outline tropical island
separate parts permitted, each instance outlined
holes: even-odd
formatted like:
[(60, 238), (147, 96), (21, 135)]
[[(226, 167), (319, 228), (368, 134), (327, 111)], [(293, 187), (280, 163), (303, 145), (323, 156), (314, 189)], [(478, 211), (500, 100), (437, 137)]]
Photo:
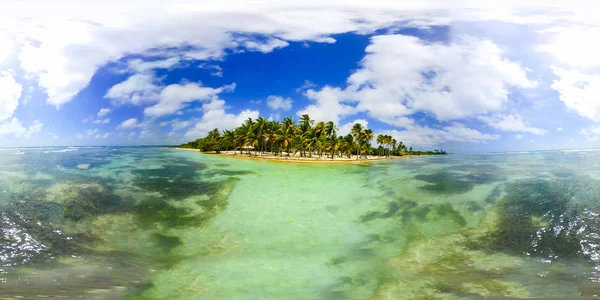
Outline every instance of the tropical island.
[[(239, 127), (221, 132), (218, 128), (213, 129), (205, 137), (180, 145), (178, 149), (189, 150), (196, 150), (207, 153), (238, 155), (247, 157), (280, 160), (311, 161), (331, 161), (348, 162), (428, 155), (443, 155), (447, 153), (443, 150), (427, 151), (415, 151), (410, 147), (388, 135), (375, 135), (372, 130), (365, 127), (359, 123), (354, 124), (349, 134), (337, 136), (338, 129), (333, 121), (316, 123), (305, 113), (296, 124), (291, 117), (284, 118), (281, 122), (268, 120), (262, 117), (253, 120), (249, 118)], [(375, 140), (377, 148), (371, 144)]]

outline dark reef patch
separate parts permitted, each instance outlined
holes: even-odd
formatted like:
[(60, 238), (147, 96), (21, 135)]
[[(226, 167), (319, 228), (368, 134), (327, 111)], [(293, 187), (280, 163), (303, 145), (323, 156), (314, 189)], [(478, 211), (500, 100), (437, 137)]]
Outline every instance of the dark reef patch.
[(90, 186), (81, 188), (77, 187), (70, 187), (66, 190), (62, 192), (66, 194), (66, 198), (64, 202), (63, 214), (66, 219), (77, 221), (104, 213), (115, 212), (120, 209), (122, 200), (120, 196), (113, 194), (111, 190), (106, 187), (99, 187)]
[(482, 165), (462, 165), (447, 167), (435, 172), (428, 174), (421, 174), (414, 176), (415, 179), (427, 182), (428, 184), (420, 187), (420, 189), (434, 193), (443, 194), (459, 194), (467, 192), (473, 189), (476, 185), (492, 183), (501, 179), (498, 173), (499, 168), (492, 164), (484, 164)]
[(402, 199), (400, 200), (387, 203), (387, 209), (384, 211), (376, 211), (368, 212), (360, 218), (360, 222), (369, 222), (378, 219), (385, 219), (395, 217), (401, 219), (403, 224), (411, 225), (415, 222), (432, 221), (447, 219), (451, 220), (456, 224), (461, 227), (466, 225), (466, 221), (458, 211), (456, 211), (450, 203), (438, 204), (429, 204), (419, 205), (415, 202), (410, 200)]
[(496, 227), (490, 237), (489, 245), (494, 249), (504, 251), (535, 254), (543, 256), (551, 259), (573, 257), (582, 257), (593, 258), (600, 254), (600, 219), (598, 218), (600, 194), (600, 183), (586, 176), (575, 176), (562, 181), (549, 181), (541, 179), (532, 179), (524, 181), (511, 183), (506, 186), (507, 194), (498, 204), (498, 219)]

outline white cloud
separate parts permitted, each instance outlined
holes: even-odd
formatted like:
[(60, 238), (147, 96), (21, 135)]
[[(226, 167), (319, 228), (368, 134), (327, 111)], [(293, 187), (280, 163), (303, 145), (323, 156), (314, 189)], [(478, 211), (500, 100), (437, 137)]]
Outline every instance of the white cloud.
[(481, 116), (478, 117), (479, 120), (492, 127), (498, 129), (502, 131), (513, 132), (526, 132), (538, 135), (544, 135), (548, 131), (527, 125), (522, 119), (520, 115), (509, 114), (511, 115), (503, 115)]
[(291, 98), (287, 97), (288, 98), (282, 98), (284, 97), (273, 95), (271, 95), (267, 97), (267, 105), (274, 110), (279, 110), (288, 111), (292, 108), (292, 104), (293, 102)]
[(393, 136), (397, 141), (401, 141), (408, 146), (432, 146), (440, 143), (449, 142), (460, 142), (479, 143), (491, 140), (496, 140), (500, 138), (499, 135), (489, 134), (482, 133), (474, 129), (468, 128), (461, 123), (453, 122), (450, 126), (446, 126), (441, 129), (435, 129), (424, 126), (411, 126), (404, 131), (390, 130), (381, 131), (381, 134), (385, 134)]
[(221, 77), (223, 76), (223, 68), (218, 65), (203, 63), (202, 63), (198, 65), (198, 68), (213, 70), (211, 74), (212, 76)]
[(520, 134), (518, 134), (514, 136), (516, 140), (517, 139), (522, 139), (524, 136)]
[(95, 135), (95, 138), (98, 139), (107, 139), (110, 135), (110, 133), (106, 132), (108, 133), (100, 134)]
[(368, 127), (368, 121), (364, 119), (357, 119), (355, 120), (339, 126), (337, 133), (338, 136), (345, 136), (351, 132), (351, 130), (354, 125), (354, 124), (359, 123), (364, 127)]
[(19, 99), (21, 96), (22, 89), (21, 85), (17, 83), (13, 77), (12, 73), (4, 71), (5, 72), (0, 72), (0, 121), (8, 119), (12, 117), (17, 107), (18, 107)]
[(2, 64), (8, 57), (11, 53), (12, 51), (13, 45), (12, 41), (7, 38), (9, 37), (5, 37), (0, 31), (0, 64)]
[(13, 135), (17, 137), (21, 137), (27, 133), (27, 129), (22, 126), (22, 125), (17, 118), (12, 118), (10, 121), (6, 122), (0, 122), (0, 137), (6, 136), (9, 135)]
[(144, 114), (153, 117), (158, 117), (175, 113), (184, 107), (184, 104), (195, 101), (201, 101), (213, 99), (219, 94), (223, 92), (229, 92), (235, 90), (235, 83), (218, 88), (205, 87), (197, 83), (187, 83), (185, 84), (172, 84), (164, 88), (160, 93), (159, 102), (152, 106), (144, 109)]
[[(330, 35), (348, 32), (368, 33), (406, 19), (409, 11), (429, 11), (431, 6), (381, 3), (377, 5), (358, 3), (351, 5), (344, 3), (304, 3), (291, 5), (285, 2), (262, 2), (258, 5), (249, 5), (242, 1), (225, 1), (208, 5), (187, 1), (171, 5), (157, 2), (130, 1), (115, 3), (107, 3), (101, 7), (94, 5), (85, 5), (67, 0), (56, 6), (49, 6), (38, 1), (25, 1), (4, 5), (0, 17), (0, 27), (9, 28), (17, 37), (20, 50), (18, 56), (21, 68), (30, 76), (36, 76), (39, 85), (48, 95), (47, 103), (58, 107), (70, 101), (80, 91), (87, 86), (98, 68), (129, 54), (140, 54), (147, 58), (161, 58), (160, 65), (149, 66), (137, 65), (133, 68), (145, 69), (169, 66), (171, 57), (177, 56), (182, 60), (218, 60), (223, 58), (229, 50), (270, 52), (277, 48), (285, 47), (291, 41), (334, 42)], [(420, 15), (421, 22), (433, 23), (429, 13), (426, 18)]]
[(127, 62), (129, 69), (137, 73), (145, 73), (152, 70), (157, 69), (170, 69), (176, 66), (180, 63), (180, 57), (172, 57), (163, 60), (159, 60), (145, 61), (141, 59), (132, 59)]
[(44, 124), (38, 120), (34, 120), (34, 121), (28, 128), (27, 134), (29, 135), (34, 134), (40, 132)]
[(88, 137), (94, 136), (98, 131), (98, 129), (88, 129), (87, 131), (81, 134), (76, 134), (76, 136), (78, 139), (82, 139)]
[(257, 51), (264, 53), (268, 53), (273, 51), (274, 49), (279, 48), (285, 47), (290, 44), (289, 43), (285, 41), (278, 39), (269, 39), (268, 41), (264, 42), (259, 42), (251, 40), (242, 43), (244, 47), (250, 50)]
[[(532, 88), (538, 84), (528, 79), (525, 69), (518, 63), (504, 58), (500, 47), (489, 41), (465, 37), (455, 39), (451, 44), (429, 43), (412, 36), (398, 35), (374, 36), (366, 50), (367, 54), (361, 62), (361, 68), (352, 74), (347, 81), (348, 85), (345, 89), (327, 86), (318, 91), (308, 90), (305, 95), (316, 102), (297, 112), (298, 116), (307, 113), (317, 121), (337, 121), (342, 117), (365, 111), (369, 116), (387, 124), (402, 128), (412, 128), (415, 122), (409, 117), (416, 112), (424, 112), (432, 114), (440, 121), (454, 120), (474, 117), (478, 115), (502, 111), (508, 103), (511, 88)], [(523, 125), (522, 129), (539, 134), (543, 131)]]
[(308, 80), (305, 80), (302, 86), (296, 89), (296, 93), (297, 91), (299, 93), (304, 91), (310, 89), (317, 87), (317, 85), (312, 82)]
[(225, 101), (218, 99), (213, 99), (211, 102), (203, 104), (203, 109), (204, 113), (200, 120), (195, 123), (194, 127), (187, 131), (183, 136), (189, 140), (199, 138), (204, 136), (211, 130), (215, 128), (222, 130), (231, 129), (241, 125), (246, 119), (250, 118), (254, 119), (258, 118), (259, 112), (255, 110), (247, 110), (241, 111), (238, 115), (227, 113), (225, 110)]
[(85, 134), (85, 135), (90, 136), (91, 136), (97, 133), (98, 131), (98, 129), (88, 129)]
[(164, 122), (160, 123), (161, 127), (168, 125), (170, 125), (173, 131), (175, 131), (186, 128), (190, 126), (195, 122), (197, 121), (196, 117), (188, 120), (181, 120), (175, 119), (168, 122)]
[(600, 51), (600, 28), (593, 26), (582, 26), (572, 27), (558, 27), (551, 30), (546, 30), (546, 32), (553, 32), (557, 34), (552, 43), (542, 45), (537, 49), (548, 52), (554, 55), (560, 61), (575, 67), (589, 67), (600, 66), (600, 58), (598, 54)]
[(551, 88), (559, 92), (559, 99), (564, 103), (566, 107), (573, 110), (581, 116), (600, 123), (600, 75), (592, 74), (586, 74), (576, 70), (568, 70), (552, 66), (552, 69), (559, 79), (553, 81)]
[(346, 97), (346, 93), (342, 89), (327, 86), (318, 91), (312, 90), (312, 89), (305, 92), (305, 96), (317, 103), (312, 104), (297, 112), (297, 115), (300, 116), (307, 113), (313, 119), (318, 122), (321, 121), (327, 122), (328, 121), (332, 121), (337, 124), (339, 123), (339, 119), (347, 115), (351, 115), (355, 113), (355, 108), (349, 105), (344, 104), (340, 102), (340, 99), (344, 99)]
[(135, 118), (131, 118), (122, 122), (116, 129), (131, 129), (139, 127), (138, 120)]
[(95, 124), (106, 124), (110, 123), (111, 119), (109, 118), (105, 118), (107, 119), (101, 119), (93, 120), (92, 123)]
[(556, 130), (559, 131), (563, 131), (563, 127), (557, 127)]
[(502, 110), (507, 102), (511, 88), (528, 88), (535, 87), (536, 83), (529, 80), (524, 69), (517, 63), (504, 58), (500, 48), (490, 41), (464, 37), (455, 38), (451, 44), (428, 43), (415, 37), (402, 35), (374, 36), (366, 50), (367, 54), (361, 62), (362, 67), (348, 78), (348, 98), (358, 100), (358, 111), (367, 111), (371, 116), (393, 125), (397, 122), (403, 123), (407, 120), (398, 119), (417, 111), (431, 112), (438, 120), (453, 120)]
[(596, 125), (591, 127), (580, 130), (579, 134), (584, 135), (587, 139), (589, 141), (600, 141), (600, 125)]
[(111, 109), (109, 108), (102, 108), (102, 110), (101, 108), (97, 114), (98, 117), (102, 117), (106, 115), (111, 112)]
[(131, 76), (126, 80), (111, 87), (107, 92), (104, 97), (111, 100), (114, 105), (125, 105), (123, 104), (140, 105), (157, 102), (159, 99), (159, 94), (161, 87), (158, 79), (155, 78), (154, 74), (150, 73), (139, 73)]

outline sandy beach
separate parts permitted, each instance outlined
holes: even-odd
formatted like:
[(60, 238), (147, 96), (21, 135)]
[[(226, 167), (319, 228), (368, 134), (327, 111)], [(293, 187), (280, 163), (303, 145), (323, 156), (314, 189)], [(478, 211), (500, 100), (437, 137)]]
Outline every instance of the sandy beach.
[[(402, 157), (394, 156), (390, 157), (368, 156), (366, 159), (363, 157), (357, 160), (354, 154), (350, 159), (346, 156), (342, 157), (336, 157), (333, 159), (324, 155), (321, 157), (314, 155), (311, 157), (301, 157), (299, 153), (295, 155), (291, 154), (288, 156), (285, 152), (281, 155), (263, 154), (259, 153), (256, 157), (253, 151), (250, 157), (245, 151), (241, 155), (239, 151), (221, 151), (219, 154), (215, 153), (204, 153), (204, 154), (225, 156), (233, 158), (253, 160), (267, 160), (277, 162), (309, 163), (322, 163), (326, 164), (349, 163), (361, 163), (374, 161), (409, 158), (406, 156), (400, 156)], [(198, 149), (182, 148), (177, 147), (170, 149), (196, 152), (200, 152)]]

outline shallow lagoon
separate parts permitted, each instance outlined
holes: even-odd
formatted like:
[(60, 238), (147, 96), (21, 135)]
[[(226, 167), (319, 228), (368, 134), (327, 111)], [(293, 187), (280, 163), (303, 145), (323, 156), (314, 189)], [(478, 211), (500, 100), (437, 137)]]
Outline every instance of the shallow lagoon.
[(598, 267), (600, 260), (600, 151), (566, 151), (432, 157), (343, 165), (315, 165), (250, 161), (161, 148), (99, 148), (36, 148), (0, 149), (0, 297), (83, 296), (94, 299), (474, 299), (485, 297), (583, 299), (600, 294)]

